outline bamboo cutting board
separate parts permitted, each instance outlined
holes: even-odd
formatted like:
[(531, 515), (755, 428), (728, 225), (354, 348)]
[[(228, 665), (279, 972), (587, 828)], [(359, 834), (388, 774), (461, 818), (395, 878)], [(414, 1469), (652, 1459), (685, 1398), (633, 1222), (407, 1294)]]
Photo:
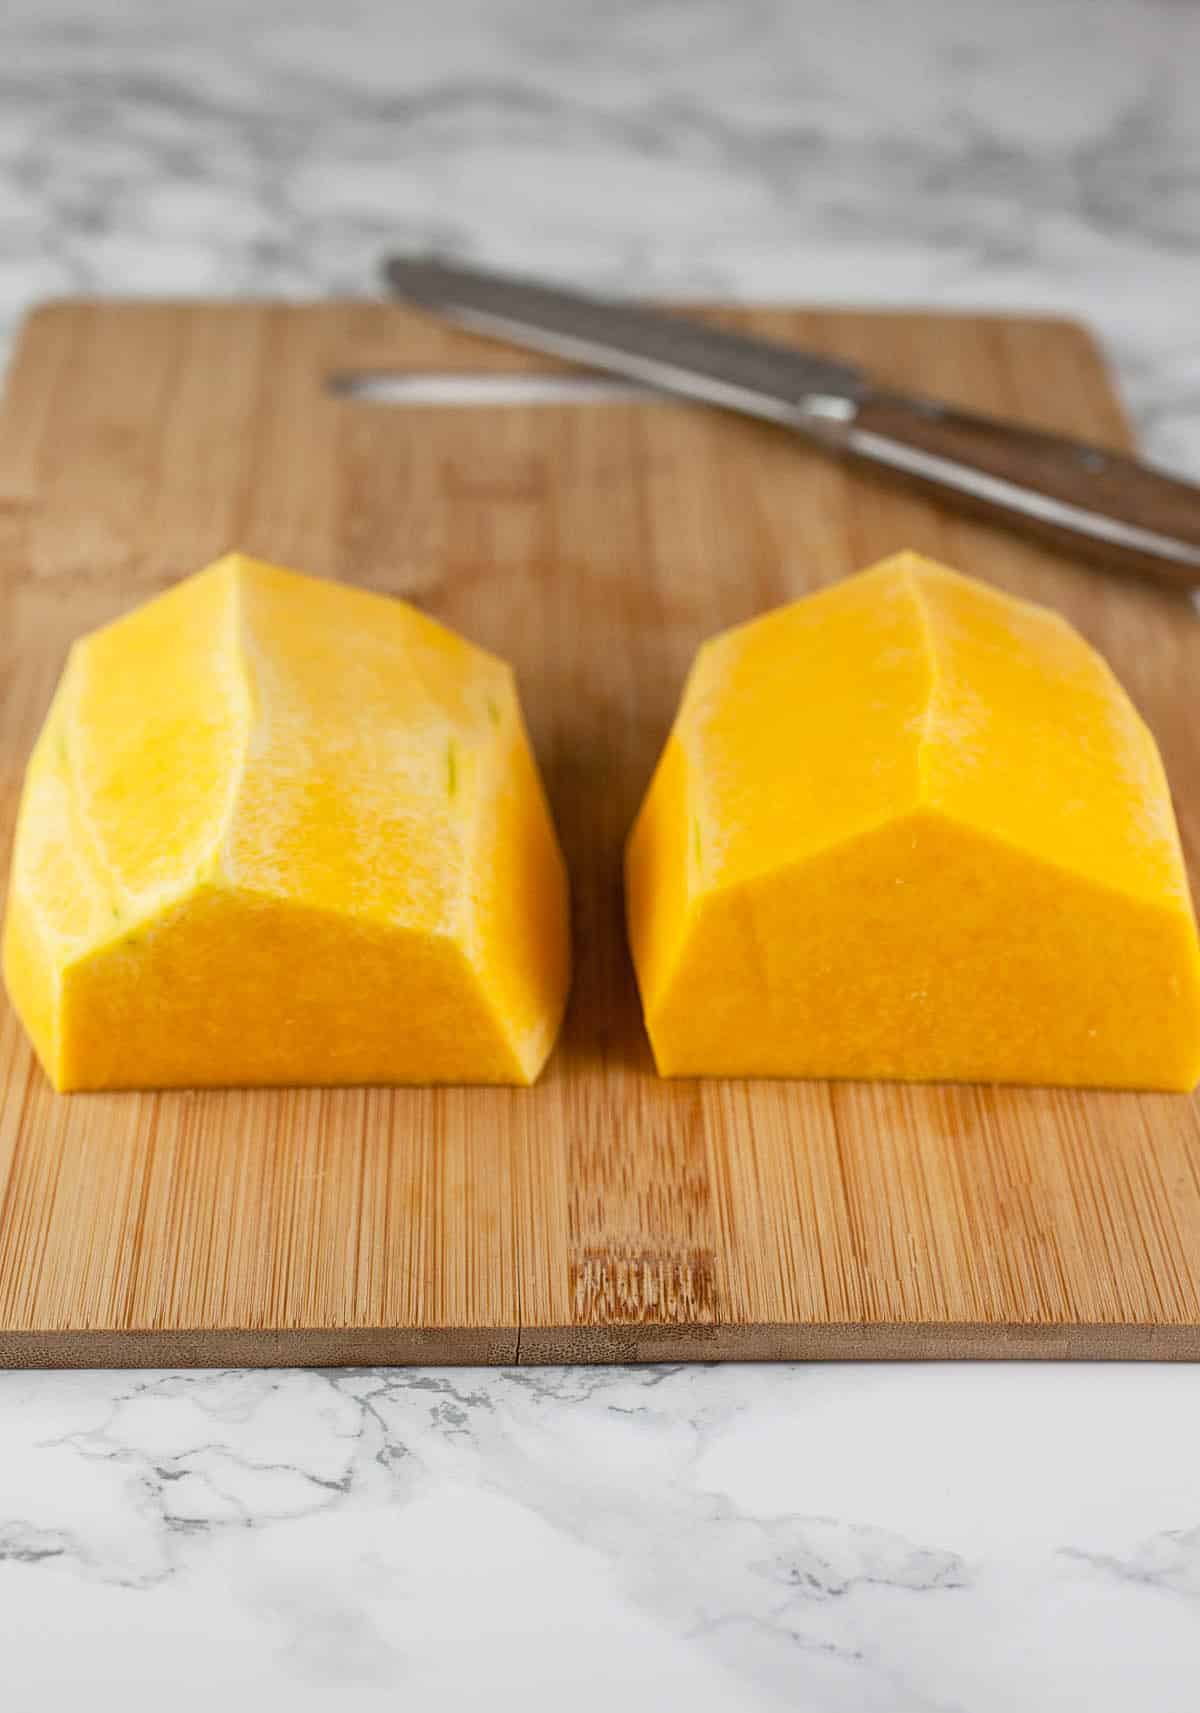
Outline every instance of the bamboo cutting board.
[[(908, 545), (1060, 608), (1107, 654), (1159, 736), (1194, 877), (1200, 860), (1200, 622), (1183, 600), (1095, 575), (847, 469), (774, 429), (661, 400), (389, 406), (331, 395), (331, 375), (385, 371), (507, 374), (556, 368), (388, 306), (63, 305), (46, 307), (26, 325), (0, 421), (0, 779), (5, 854), (23, 765), (71, 638), (231, 548), (407, 597), (514, 662), (574, 884), (575, 989), (560, 1047), (537, 1089), (225, 1092), (55, 1097), (6, 1005), (0, 1018), (0, 1361), (9, 1365), (232, 1364), (872, 1356), (1200, 1357), (1200, 1106), (1182, 1097), (960, 1087), (657, 1081), (653, 1073), (624, 940), (621, 845), (665, 735), (689, 657), (704, 636)], [(1078, 327), (1056, 322), (772, 310), (723, 318), (863, 361), (889, 381), (1122, 447), (1129, 437), (1096, 351)]]

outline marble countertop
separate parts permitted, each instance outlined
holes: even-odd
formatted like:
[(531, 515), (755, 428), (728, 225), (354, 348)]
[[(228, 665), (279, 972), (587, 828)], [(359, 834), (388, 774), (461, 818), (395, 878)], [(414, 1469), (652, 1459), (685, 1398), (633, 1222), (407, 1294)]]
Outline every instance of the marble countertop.
[[(1192, 1713), (1200, 1664), (1200, 1371), (1189, 1367), (955, 1366), (0, 1375), (0, 1678), (7, 1707), (368, 1708), (691, 1709), (691, 1713), (1007, 1713), (1008, 1709)], [(644, 292), (1046, 309), (1081, 315), (1103, 336), (1148, 449), (1163, 462), (1200, 476), (1200, 8), (1166, 0), (920, 0), (902, 8), (851, 0), (624, 0), (620, 5), (286, 0), (252, 11), (229, 0), (9, 1), (0, 29), (0, 346), (33, 299), (58, 292), (319, 294), (370, 290), (376, 256), (388, 245), (430, 246), (595, 285)]]

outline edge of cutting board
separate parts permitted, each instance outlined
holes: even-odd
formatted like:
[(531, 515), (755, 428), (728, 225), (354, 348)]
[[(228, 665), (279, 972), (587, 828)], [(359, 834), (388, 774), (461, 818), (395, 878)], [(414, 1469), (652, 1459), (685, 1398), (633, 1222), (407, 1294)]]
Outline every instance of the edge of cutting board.
[(674, 1327), (670, 1325), (488, 1329), (438, 1328), (310, 1328), (262, 1331), (227, 1327), (128, 1331), (46, 1330), (0, 1333), (0, 1369), (164, 1368), (589, 1365), (634, 1363), (819, 1361), (1072, 1360), (1194, 1362), (1200, 1360), (1200, 1327), (1144, 1324), (1035, 1326), (1010, 1323), (914, 1324), (881, 1322), (795, 1325), (765, 1323), (726, 1327)]

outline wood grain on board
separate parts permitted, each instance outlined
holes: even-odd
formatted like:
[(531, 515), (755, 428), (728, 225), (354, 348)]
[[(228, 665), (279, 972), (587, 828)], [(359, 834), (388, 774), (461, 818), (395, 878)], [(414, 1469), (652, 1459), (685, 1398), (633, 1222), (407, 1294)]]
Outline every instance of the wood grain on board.
[[(544, 372), (557, 367), (388, 306), (78, 304), (48, 305), (26, 325), (0, 420), (0, 805), (5, 856), (23, 765), (71, 639), (231, 548), (407, 597), (513, 662), (572, 875), (576, 982), (562, 1041), (539, 1087), (528, 1091), (351, 1089), (54, 1096), (6, 1004), (0, 1016), (0, 1363), (54, 1365), (1053, 1355), (1200, 1358), (1200, 1106), (1186, 1098), (1012, 1088), (657, 1081), (641, 1025), (622, 921), (620, 853), (696, 645), (712, 632), (908, 545), (1062, 610), (1106, 653), (1155, 730), (1172, 780), (1193, 878), (1200, 863), (1200, 622), (1181, 597), (1106, 578), (837, 463), (778, 430), (670, 401), (394, 407), (333, 396), (328, 377), (352, 371)], [(861, 360), (890, 382), (1120, 447), (1129, 439), (1102, 364), (1085, 333), (1065, 322), (776, 310), (710, 312), (720, 319)]]

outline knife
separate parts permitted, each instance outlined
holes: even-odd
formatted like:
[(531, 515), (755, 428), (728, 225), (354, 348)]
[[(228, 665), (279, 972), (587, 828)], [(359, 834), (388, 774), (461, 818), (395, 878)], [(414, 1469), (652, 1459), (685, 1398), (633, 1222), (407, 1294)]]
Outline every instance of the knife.
[(948, 497), (961, 509), (1001, 520), (1111, 570), (1133, 573), (1182, 589), (1200, 587), (1200, 488), (1138, 461), (1085, 443), (879, 387), (856, 365), (715, 327), (684, 316), (553, 288), (519, 278), (452, 265), (435, 258), (395, 256), (384, 262), (384, 277), (394, 295), (474, 330), (794, 429), (827, 448), (884, 467), (896, 477)]

